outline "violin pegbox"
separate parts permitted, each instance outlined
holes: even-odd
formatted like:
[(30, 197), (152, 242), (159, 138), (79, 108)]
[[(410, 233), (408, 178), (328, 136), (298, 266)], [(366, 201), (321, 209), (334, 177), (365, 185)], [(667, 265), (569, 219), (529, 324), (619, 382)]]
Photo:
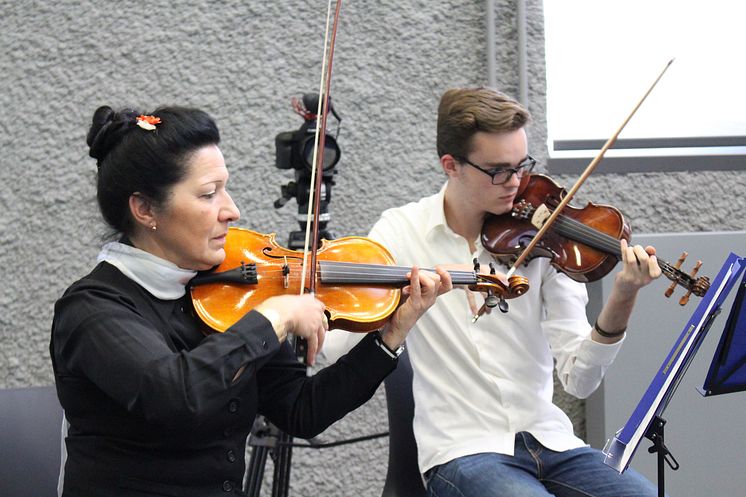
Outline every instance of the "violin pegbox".
[(683, 252), (676, 263), (672, 266), (667, 266), (661, 265), (662, 273), (673, 282), (664, 294), (668, 299), (672, 295), (678, 284), (687, 289), (687, 293), (679, 299), (679, 303), (682, 307), (687, 304), (692, 293), (700, 297), (705, 295), (710, 286), (710, 280), (706, 277), (695, 278), (702, 264), (700, 260), (697, 261), (690, 274), (688, 275), (680, 270), (681, 266), (688, 256), (688, 252)]

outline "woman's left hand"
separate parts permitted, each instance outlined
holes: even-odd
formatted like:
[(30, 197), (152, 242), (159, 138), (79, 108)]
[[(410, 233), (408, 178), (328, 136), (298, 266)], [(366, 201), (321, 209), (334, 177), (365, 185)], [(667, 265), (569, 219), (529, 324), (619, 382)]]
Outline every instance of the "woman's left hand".
[(438, 296), (450, 291), (453, 287), (450, 275), (446, 270), (440, 267), (436, 267), (436, 273), (425, 271), (420, 271), (418, 267), (414, 266), (408, 276), (410, 284), (402, 289), (405, 301), (395, 312), (387, 325), (382, 332), (382, 340), (392, 350), (398, 348), (405, 339), (408, 333), (417, 321), (435, 302)]

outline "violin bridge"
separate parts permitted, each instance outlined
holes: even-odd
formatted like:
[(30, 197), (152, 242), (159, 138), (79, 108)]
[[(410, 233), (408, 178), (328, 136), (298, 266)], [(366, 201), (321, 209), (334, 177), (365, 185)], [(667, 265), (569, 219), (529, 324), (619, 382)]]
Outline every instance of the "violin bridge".
[(283, 287), (286, 289), (290, 288), (289, 287), (289, 276), (290, 270), (289, 265), (287, 261), (287, 257), (285, 256), (284, 260), (285, 262), (282, 269), (283, 279)]
[(531, 224), (538, 229), (540, 229), (551, 215), (551, 212), (548, 207), (544, 204), (542, 204), (535, 210), (531, 219)]

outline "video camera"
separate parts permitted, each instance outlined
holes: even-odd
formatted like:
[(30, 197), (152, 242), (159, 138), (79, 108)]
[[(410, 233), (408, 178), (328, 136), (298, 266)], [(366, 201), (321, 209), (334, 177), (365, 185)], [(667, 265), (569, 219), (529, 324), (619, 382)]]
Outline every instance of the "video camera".
[[(276, 150), (276, 168), (281, 169), (295, 169), (295, 180), (281, 186), (281, 197), (274, 202), (274, 207), (279, 209), (295, 196), (298, 204), (298, 212), (297, 219), (302, 230), (290, 232), (288, 248), (295, 250), (303, 248), (305, 240), (305, 233), (311, 184), (311, 173), (313, 169), (313, 159), (317, 122), (316, 110), (319, 102), (319, 94), (304, 94), (301, 101), (293, 97), (292, 104), (295, 112), (303, 117), (304, 122), (298, 130), (279, 133), (275, 138)], [(337, 143), (336, 137), (339, 133), (341, 119), (334, 109), (330, 97), (328, 102), (329, 112), (337, 121), (336, 133), (334, 136), (327, 132), (325, 136), (321, 191), (319, 200), (319, 238), (334, 239), (333, 233), (325, 227), (330, 219), (328, 208), (331, 197), (331, 189), (334, 184), (334, 175), (338, 173), (335, 168), (341, 156), (341, 151)]]

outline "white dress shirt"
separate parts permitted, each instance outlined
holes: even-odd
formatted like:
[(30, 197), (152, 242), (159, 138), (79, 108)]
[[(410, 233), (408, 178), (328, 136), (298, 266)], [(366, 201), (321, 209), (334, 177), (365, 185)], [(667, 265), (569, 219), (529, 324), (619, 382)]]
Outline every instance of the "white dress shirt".
[[(512, 455), (516, 432), (529, 431), (548, 449), (560, 451), (583, 446), (584, 442), (573, 434), (573, 427), (567, 415), (553, 403), (553, 369), (555, 361), (559, 379), (568, 393), (583, 399), (597, 388), (622, 343), (608, 345), (595, 342), (590, 339), (591, 327), (585, 315), (587, 296), (585, 286), (556, 271), (546, 258), (537, 258), (516, 271), (528, 279), (530, 290), (519, 298), (508, 300), (509, 312), (505, 314), (496, 309), (472, 323), (472, 314), (464, 292), (456, 289), (442, 296), (417, 323), (406, 340), (413, 369), (413, 388), (415, 404), (414, 432), (417, 441), (420, 472), (459, 457), (477, 453), (494, 452)], [(477, 239), (475, 253), (471, 252), (467, 241), (447, 226), (444, 213), (444, 187), (440, 192), (417, 202), (385, 211), (370, 233), (370, 238), (379, 241), (391, 251), (398, 265), (431, 268), (439, 264), (470, 263), (476, 256), (484, 268), (494, 260)], [(497, 270), (506, 273), (507, 268), (498, 264)], [(481, 295), (476, 295), (478, 306), (484, 301)]]

